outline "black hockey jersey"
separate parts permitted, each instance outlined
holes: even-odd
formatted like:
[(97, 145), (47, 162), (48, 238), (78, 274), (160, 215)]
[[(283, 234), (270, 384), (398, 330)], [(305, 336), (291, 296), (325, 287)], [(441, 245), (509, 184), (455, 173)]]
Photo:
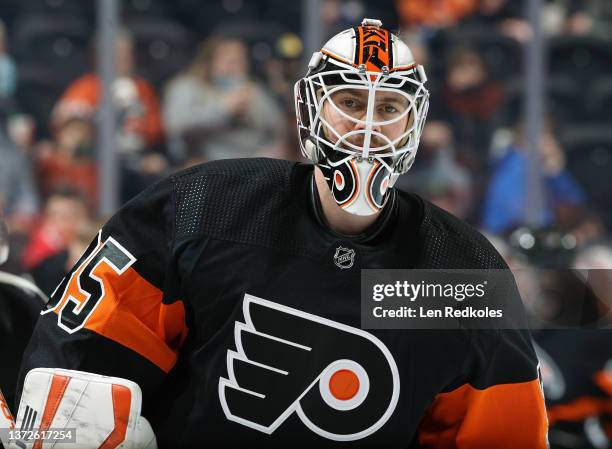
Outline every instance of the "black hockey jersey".
[[(527, 331), (367, 331), (360, 328), (360, 270), (364, 268), (506, 268), (501, 258), (477, 231), (418, 197), (397, 190), (379, 220), (365, 234), (348, 238), (330, 231), (323, 221), (313, 183), (313, 166), (266, 159), (210, 162), (175, 175), (147, 190), (123, 207), (105, 226), (69, 275), (62, 281), (40, 319), (25, 357), (22, 374), (35, 367), (62, 367), (122, 377), (136, 381), (144, 391), (145, 416), (151, 421), (161, 447), (303, 448), (332, 447), (546, 448), (546, 417), (537, 372), (537, 362)], [(353, 252), (350, 264), (338, 256), (338, 247)]]

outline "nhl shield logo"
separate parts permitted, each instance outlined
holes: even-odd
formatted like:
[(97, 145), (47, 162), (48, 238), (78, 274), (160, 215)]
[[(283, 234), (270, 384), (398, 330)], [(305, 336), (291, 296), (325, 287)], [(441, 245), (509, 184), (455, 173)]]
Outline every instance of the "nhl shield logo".
[(355, 255), (356, 254), (354, 249), (350, 249), (339, 246), (336, 250), (334, 257), (334, 261), (335, 265), (342, 269), (347, 269), (352, 267), (354, 263)]

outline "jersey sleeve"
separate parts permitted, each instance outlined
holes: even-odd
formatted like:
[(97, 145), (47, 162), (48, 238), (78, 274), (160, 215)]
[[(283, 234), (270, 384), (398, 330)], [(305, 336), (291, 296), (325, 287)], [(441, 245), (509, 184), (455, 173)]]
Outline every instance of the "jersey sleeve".
[(184, 304), (180, 297), (180, 285), (175, 274), (172, 251), (174, 227), (173, 180), (170, 178), (149, 188), (127, 204), (103, 227), (76, 264), (54, 291), (46, 308), (42, 311), (23, 359), (18, 384), (18, 395), (27, 372), (36, 367), (71, 369), (129, 379), (139, 384), (145, 397), (154, 393), (166, 375), (176, 363), (179, 351), (188, 333)]
[(523, 330), (498, 330), (494, 339), (484, 333), (475, 337), (475, 352), (472, 363), (474, 374), (469, 376), (469, 380), (437, 395), (419, 427), (419, 443), (422, 447), (452, 449), (506, 448), (543, 449), (548, 448), (547, 437), (548, 424), (543, 394), (538, 372), (537, 361), (529, 333)]

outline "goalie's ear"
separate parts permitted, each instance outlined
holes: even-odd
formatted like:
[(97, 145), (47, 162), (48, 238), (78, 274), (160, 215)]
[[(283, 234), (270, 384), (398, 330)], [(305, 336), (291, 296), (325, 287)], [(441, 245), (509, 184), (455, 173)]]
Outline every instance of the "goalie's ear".
[[(97, 449), (111, 448), (124, 449), (156, 449), (157, 445), (154, 434), (148, 422), (140, 416), (142, 397), (140, 387), (135, 383), (129, 380), (70, 370), (43, 368), (30, 370), (26, 377), (16, 422), (16, 430), (20, 431), (38, 430), (39, 435), (57, 436), (55, 449), (82, 447)], [(38, 448), (34, 441), (22, 441), (13, 441), (11, 448)]]

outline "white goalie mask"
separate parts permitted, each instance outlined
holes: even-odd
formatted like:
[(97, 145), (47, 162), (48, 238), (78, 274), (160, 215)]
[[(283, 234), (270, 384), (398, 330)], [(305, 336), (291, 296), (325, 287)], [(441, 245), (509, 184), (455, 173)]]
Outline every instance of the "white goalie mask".
[(415, 63), (411, 51), (398, 37), (382, 27), (382, 22), (365, 18), (360, 26), (343, 31), (328, 41), (319, 52), (313, 53), (307, 75), (295, 84), (295, 93), (297, 122), (302, 154), (320, 167), (337, 204), (347, 212), (362, 216), (375, 214), (383, 208), (393, 185), (399, 176), (409, 170), (414, 160), (427, 113), (429, 93), (425, 87), (426, 77), (423, 67)]

